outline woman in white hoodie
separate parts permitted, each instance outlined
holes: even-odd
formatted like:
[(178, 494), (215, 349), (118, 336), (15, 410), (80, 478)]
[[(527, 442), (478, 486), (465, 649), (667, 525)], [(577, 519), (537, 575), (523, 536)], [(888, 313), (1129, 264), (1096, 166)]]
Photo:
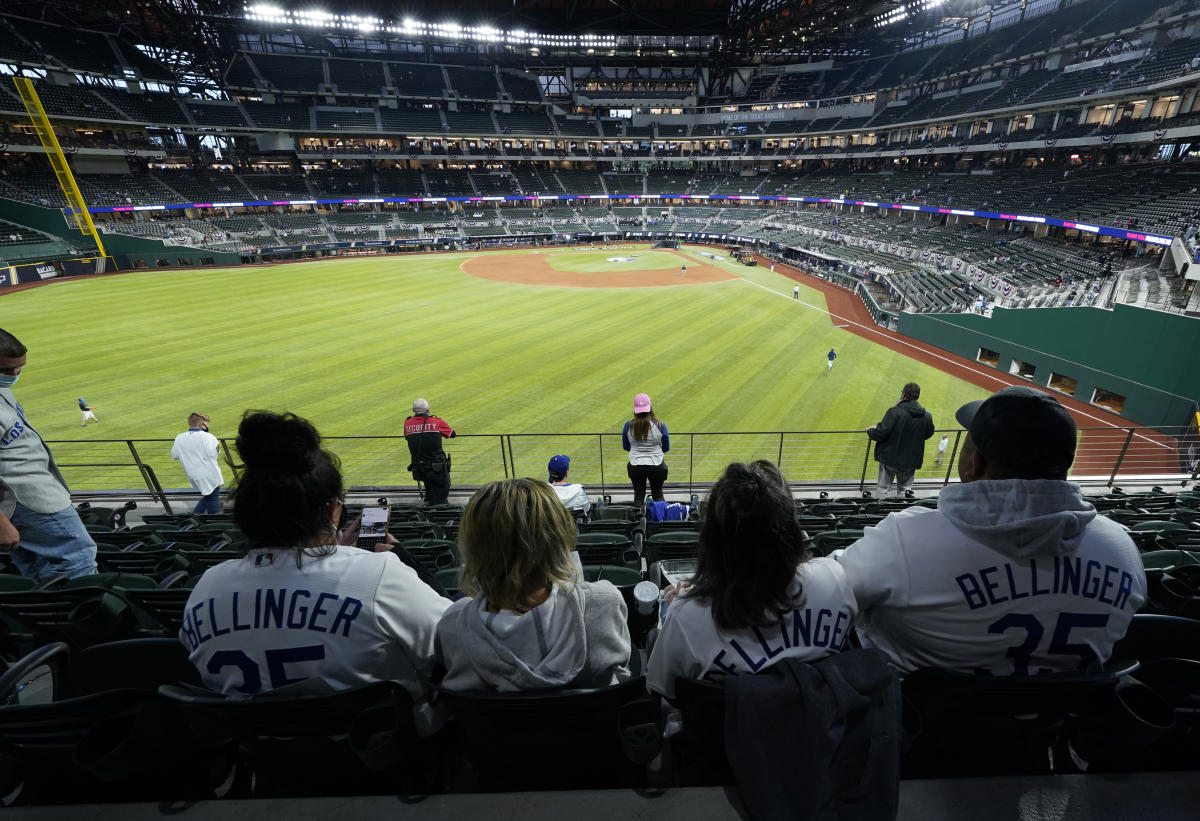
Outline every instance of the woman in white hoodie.
[(625, 603), (618, 588), (607, 582), (583, 582), (571, 557), (576, 543), (576, 529), (570, 514), (547, 484), (530, 478), (502, 480), (485, 485), (472, 497), (461, 519), (459, 538), (463, 561), (461, 589), (472, 598), (456, 601), (445, 613), (437, 627), (437, 644), (446, 672), (441, 686), (458, 691), (514, 692), (571, 686), (588, 689), (628, 681), (631, 646)]

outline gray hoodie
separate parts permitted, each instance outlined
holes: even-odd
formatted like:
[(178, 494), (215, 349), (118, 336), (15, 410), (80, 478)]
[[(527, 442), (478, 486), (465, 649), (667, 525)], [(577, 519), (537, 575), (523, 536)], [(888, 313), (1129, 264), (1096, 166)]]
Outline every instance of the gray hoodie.
[(1079, 546), (1087, 526), (1098, 516), (1094, 506), (1083, 499), (1078, 485), (1064, 481), (1012, 479), (969, 482), (945, 488), (938, 497), (938, 510), (963, 534), (1009, 557), (1022, 559), (1030, 557), (1073, 553)]
[(620, 591), (608, 581), (579, 582), (567, 590), (555, 585), (546, 601), (521, 615), (506, 611), (491, 614), (483, 597), (458, 600), (446, 611), (436, 629), (440, 656), (447, 670), (441, 685), (450, 690), (512, 692), (563, 687), (599, 687), (627, 681), (630, 677), (629, 662), (631, 643), (627, 623), (627, 609)]
[(1078, 487), (1063, 480), (981, 480), (952, 486), (940, 492), (937, 510), (916, 506), (890, 514), (838, 557), (859, 605), (858, 632), (865, 645), (882, 650), (901, 673), (929, 667), (1023, 675), (1076, 670), (1090, 662), (1106, 660), (1146, 596), (1146, 579), (1136, 547), (1121, 524), (1100, 516), (1082, 497)]

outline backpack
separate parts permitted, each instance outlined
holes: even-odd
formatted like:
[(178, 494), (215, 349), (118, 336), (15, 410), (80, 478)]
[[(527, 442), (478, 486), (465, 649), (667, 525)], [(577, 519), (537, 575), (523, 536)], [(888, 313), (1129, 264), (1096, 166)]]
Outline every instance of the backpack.
[(686, 521), (691, 517), (692, 509), (691, 504), (653, 501), (648, 504), (647, 511), (648, 519), (655, 522), (674, 521)]

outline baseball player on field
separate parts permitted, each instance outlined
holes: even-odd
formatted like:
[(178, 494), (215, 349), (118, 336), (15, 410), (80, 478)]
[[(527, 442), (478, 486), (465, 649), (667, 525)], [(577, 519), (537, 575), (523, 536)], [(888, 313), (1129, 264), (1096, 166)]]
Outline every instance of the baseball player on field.
[(85, 402), (84, 397), (78, 397), (78, 406), (81, 413), (81, 426), (86, 426), (89, 421), (101, 422), (101, 421), (94, 413), (94, 407)]
[(1073, 419), (1051, 395), (1023, 386), (1012, 386), (960, 408), (955, 417), (966, 430), (957, 470), (963, 483), (942, 490), (936, 509), (913, 506), (891, 515), (839, 555), (860, 607), (859, 633), (864, 645), (879, 648), (902, 674), (929, 666), (998, 675), (1020, 675), (1087, 670), (1105, 661), (1146, 598), (1146, 578), (1137, 549), (1122, 526), (1100, 515), (1066, 477), (1075, 455), (1076, 431)]

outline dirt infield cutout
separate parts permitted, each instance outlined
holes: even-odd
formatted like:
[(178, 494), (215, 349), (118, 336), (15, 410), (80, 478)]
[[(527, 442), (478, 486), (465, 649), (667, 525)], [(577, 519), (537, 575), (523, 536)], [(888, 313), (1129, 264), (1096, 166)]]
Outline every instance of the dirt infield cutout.
[(714, 283), (737, 279), (737, 275), (679, 254), (680, 267), (687, 266), (686, 276), (681, 276), (679, 269), (653, 270), (626, 269), (624, 265), (637, 263), (623, 263), (620, 270), (592, 272), (572, 272), (556, 270), (549, 265), (545, 253), (525, 253), (521, 254), (482, 254), (460, 263), (460, 270), (471, 276), (487, 280), (527, 285), (591, 288), (619, 288), (664, 287)]

